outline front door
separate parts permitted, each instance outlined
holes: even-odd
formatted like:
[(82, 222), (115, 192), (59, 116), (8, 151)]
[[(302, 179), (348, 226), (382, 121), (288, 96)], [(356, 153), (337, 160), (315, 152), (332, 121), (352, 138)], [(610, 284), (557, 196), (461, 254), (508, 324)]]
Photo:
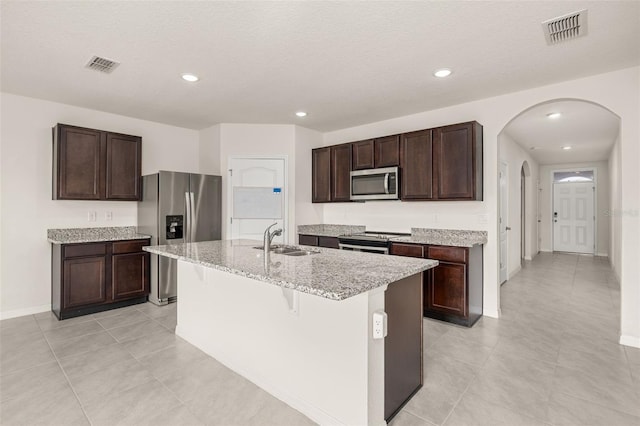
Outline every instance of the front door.
[(271, 224), (278, 223), (273, 229), (281, 228), (283, 232), (281, 236), (274, 238), (273, 242), (288, 242), (287, 227), (287, 188), (285, 176), (285, 158), (231, 158), (229, 162), (230, 166), (230, 182), (228, 196), (230, 235), (230, 239), (247, 239), (262, 240), (264, 231)]
[(594, 253), (594, 225), (595, 221), (594, 210), (594, 193), (595, 187), (593, 182), (570, 182), (566, 183), (554, 183), (553, 189), (554, 193), (553, 225), (554, 241), (553, 250), (557, 251), (592, 254)]

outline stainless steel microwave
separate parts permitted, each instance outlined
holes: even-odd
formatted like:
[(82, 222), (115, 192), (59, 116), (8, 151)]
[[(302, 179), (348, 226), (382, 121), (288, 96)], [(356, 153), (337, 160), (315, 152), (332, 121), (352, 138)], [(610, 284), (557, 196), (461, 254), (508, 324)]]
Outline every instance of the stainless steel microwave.
[(350, 172), (350, 199), (355, 201), (364, 200), (395, 200), (399, 199), (399, 171), (398, 167), (388, 167), (375, 169), (359, 170)]

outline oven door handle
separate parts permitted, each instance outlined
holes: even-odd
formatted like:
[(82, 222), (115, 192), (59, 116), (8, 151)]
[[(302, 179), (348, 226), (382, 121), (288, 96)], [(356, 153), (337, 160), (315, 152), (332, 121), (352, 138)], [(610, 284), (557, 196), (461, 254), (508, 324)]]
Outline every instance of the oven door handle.
[(389, 251), (388, 247), (374, 247), (370, 246), (354, 245), (349, 244), (339, 243), (339, 248), (342, 249), (364, 250), (373, 251), (378, 251), (383, 253), (387, 255)]

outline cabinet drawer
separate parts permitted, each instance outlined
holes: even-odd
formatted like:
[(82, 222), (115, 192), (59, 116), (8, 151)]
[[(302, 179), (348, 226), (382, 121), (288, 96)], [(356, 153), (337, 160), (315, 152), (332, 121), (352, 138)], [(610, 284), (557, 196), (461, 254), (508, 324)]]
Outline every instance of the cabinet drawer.
[(410, 244), (398, 243), (392, 243), (390, 250), (390, 254), (393, 255), (422, 258), (424, 256), (424, 247), (421, 245)]
[(320, 236), (319, 238), (318, 236), (318, 246), (328, 248), (333, 248), (338, 249), (339, 247), (339, 243), (338, 238), (334, 237), (324, 237)]
[(114, 242), (112, 252), (114, 254), (131, 253), (140, 252), (142, 251), (142, 247), (150, 245), (150, 240), (134, 240), (128, 241)]
[(106, 243), (85, 243), (87, 244), (82, 244), (64, 245), (63, 254), (63, 258), (82, 257), (89, 256), (106, 255)]
[(318, 246), (318, 238), (317, 236), (307, 235), (301, 235), (303, 234), (299, 235), (299, 244), (301, 245)]
[(467, 259), (466, 252), (467, 254), (467, 249), (462, 247), (438, 246), (429, 246), (428, 251), (427, 258), (444, 261), (448, 261), (462, 263), (466, 263)]

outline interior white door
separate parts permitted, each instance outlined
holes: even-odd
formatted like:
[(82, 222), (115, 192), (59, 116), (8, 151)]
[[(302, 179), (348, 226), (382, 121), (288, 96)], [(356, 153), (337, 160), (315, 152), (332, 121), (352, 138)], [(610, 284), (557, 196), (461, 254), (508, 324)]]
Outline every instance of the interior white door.
[(230, 223), (230, 239), (253, 239), (262, 241), (264, 230), (273, 223), (278, 223), (272, 230), (280, 228), (283, 230), (282, 235), (274, 238), (273, 242), (287, 242), (287, 190), (284, 158), (231, 158), (229, 162), (229, 175), (228, 200)]
[(508, 234), (507, 230), (508, 210), (508, 167), (506, 163), (501, 162), (500, 167), (499, 179), (500, 191), (500, 213), (499, 222), (500, 244), (500, 266), (499, 277), (501, 285), (507, 280), (508, 276), (507, 270), (508, 264)]
[(595, 225), (594, 206), (594, 193), (595, 187), (593, 182), (572, 182), (568, 183), (555, 183), (553, 188), (554, 196), (553, 213), (554, 251), (558, 251), (593, 254), (595, 250), (594, 243), (594, 229)]

